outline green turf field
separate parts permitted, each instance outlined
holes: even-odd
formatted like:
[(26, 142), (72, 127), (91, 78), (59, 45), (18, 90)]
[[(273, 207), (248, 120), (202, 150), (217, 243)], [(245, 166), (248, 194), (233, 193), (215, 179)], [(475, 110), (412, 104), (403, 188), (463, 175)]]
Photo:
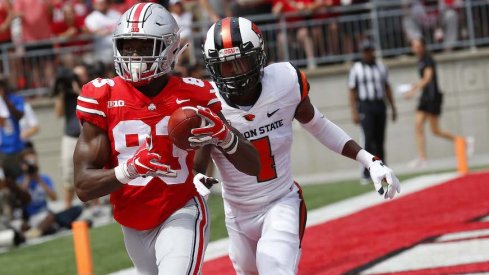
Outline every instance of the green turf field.
[[(33, 274), (58, 275), (76, 274), (76, 268), (71, 235), (36, 245), (14, 249), (8, 253), (0, 254), (0, 275), (26, 275)], [(90, 234), (95, 274), (105, 274), (127, 268), (132, 266), (124, 247), (121, 229), (116, 223), (91, 230)], [(373, 190), (372, 186), (361, 186), (357, 180), (319, 185), (312, 185), (303, 187), (303, 194), (309, 211), (313, 209)], [(212, 218), (211, 225), (211, 241), (226, 237), (226, 230), (224, 224), (224, 216), (221, 197), (211, 195), (208, 202)], [(413, 174), (406, 176), (400, 176), (401, 180), (413, 177), (420, 174)]]

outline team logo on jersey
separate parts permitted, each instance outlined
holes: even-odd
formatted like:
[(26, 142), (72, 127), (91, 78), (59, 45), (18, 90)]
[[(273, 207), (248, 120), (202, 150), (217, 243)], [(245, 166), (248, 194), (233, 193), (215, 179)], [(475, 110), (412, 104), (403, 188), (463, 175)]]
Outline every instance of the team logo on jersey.
[(243, 116), (247, 121), (253, 121), (255, 119), (255, 115), (253, 114), (247, 114)]
[(121, 107), (125, 106), (125, 102), (122, 100), (117, 100), (113, 101), (108, 101), (107, 104), (107, 108)]
[(152, 111), (155, 110), (156, 110), (156, 106), (152, 103), (149, 105), (148, 106), (148, 110)]

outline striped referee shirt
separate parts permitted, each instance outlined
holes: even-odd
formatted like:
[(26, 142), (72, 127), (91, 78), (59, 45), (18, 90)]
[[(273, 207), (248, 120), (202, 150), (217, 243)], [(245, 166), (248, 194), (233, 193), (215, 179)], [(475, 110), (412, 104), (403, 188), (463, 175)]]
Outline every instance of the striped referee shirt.
[(388, 83), (388, 71), (386, 66), (381, 62), (377, 61), (372, 64), (367, 64), (363, 62), (359, 61), (354, 64), (350, 70), (348, 81), (348, 87), (355, 90), (359, 101), (375, 101), (384, 100), (385, 94), (385, 88)]

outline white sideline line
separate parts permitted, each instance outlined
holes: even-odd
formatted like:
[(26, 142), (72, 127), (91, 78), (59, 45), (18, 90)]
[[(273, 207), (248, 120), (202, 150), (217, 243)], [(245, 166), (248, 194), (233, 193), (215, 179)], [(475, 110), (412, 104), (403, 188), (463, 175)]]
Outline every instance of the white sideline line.
[[(313, 226), (319, 224), (352, 214), (359, 211), (386, 202), (380, 195), (373, 191), (364, 194), (319, 208), (308, 212), (307, 227)], [(445, 182), (458, 177), (457, 173), (451, 172), (449, 173), (427, 175), (414, 178), (402, 182), (400, 194), (396, 194), (396, 196), (401, 197)], [(228, 242), (228, 238), (225, 238), (209, 243), (205, 255), (205, 261), (207, 261), (227, 255)], [(110, 274), (113, 275), (136, 275), (136, 272), (134, 268), (129, 268)]]

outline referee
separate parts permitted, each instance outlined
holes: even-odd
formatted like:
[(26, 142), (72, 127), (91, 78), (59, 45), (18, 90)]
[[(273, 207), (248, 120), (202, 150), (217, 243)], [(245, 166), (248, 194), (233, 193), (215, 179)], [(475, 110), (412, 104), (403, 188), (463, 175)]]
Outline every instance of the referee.
[[(360, 43), (360, 48), (362, 52), (362, 59), (354, 64), (350, 70), (348, 81), (349, 93), (349, 98), (353, 122), (356, 124), (360, 124), (363, 130), (365, 139), (365, 149), (380, 158), (385, 160), (384, 149), (384, 141), (387, 115), (386, 112), (386, 98), (392, 110), (392, 121), (396, 120), (397, 114), (391, 89), (389, 84), (387, 67), (381, 62), (376, 60), (373, 44), (369, 40), (365, 40)], [(368, 184), (370, 177), (368, 170), (364, 169), (361, 181), (362, 184)]]

